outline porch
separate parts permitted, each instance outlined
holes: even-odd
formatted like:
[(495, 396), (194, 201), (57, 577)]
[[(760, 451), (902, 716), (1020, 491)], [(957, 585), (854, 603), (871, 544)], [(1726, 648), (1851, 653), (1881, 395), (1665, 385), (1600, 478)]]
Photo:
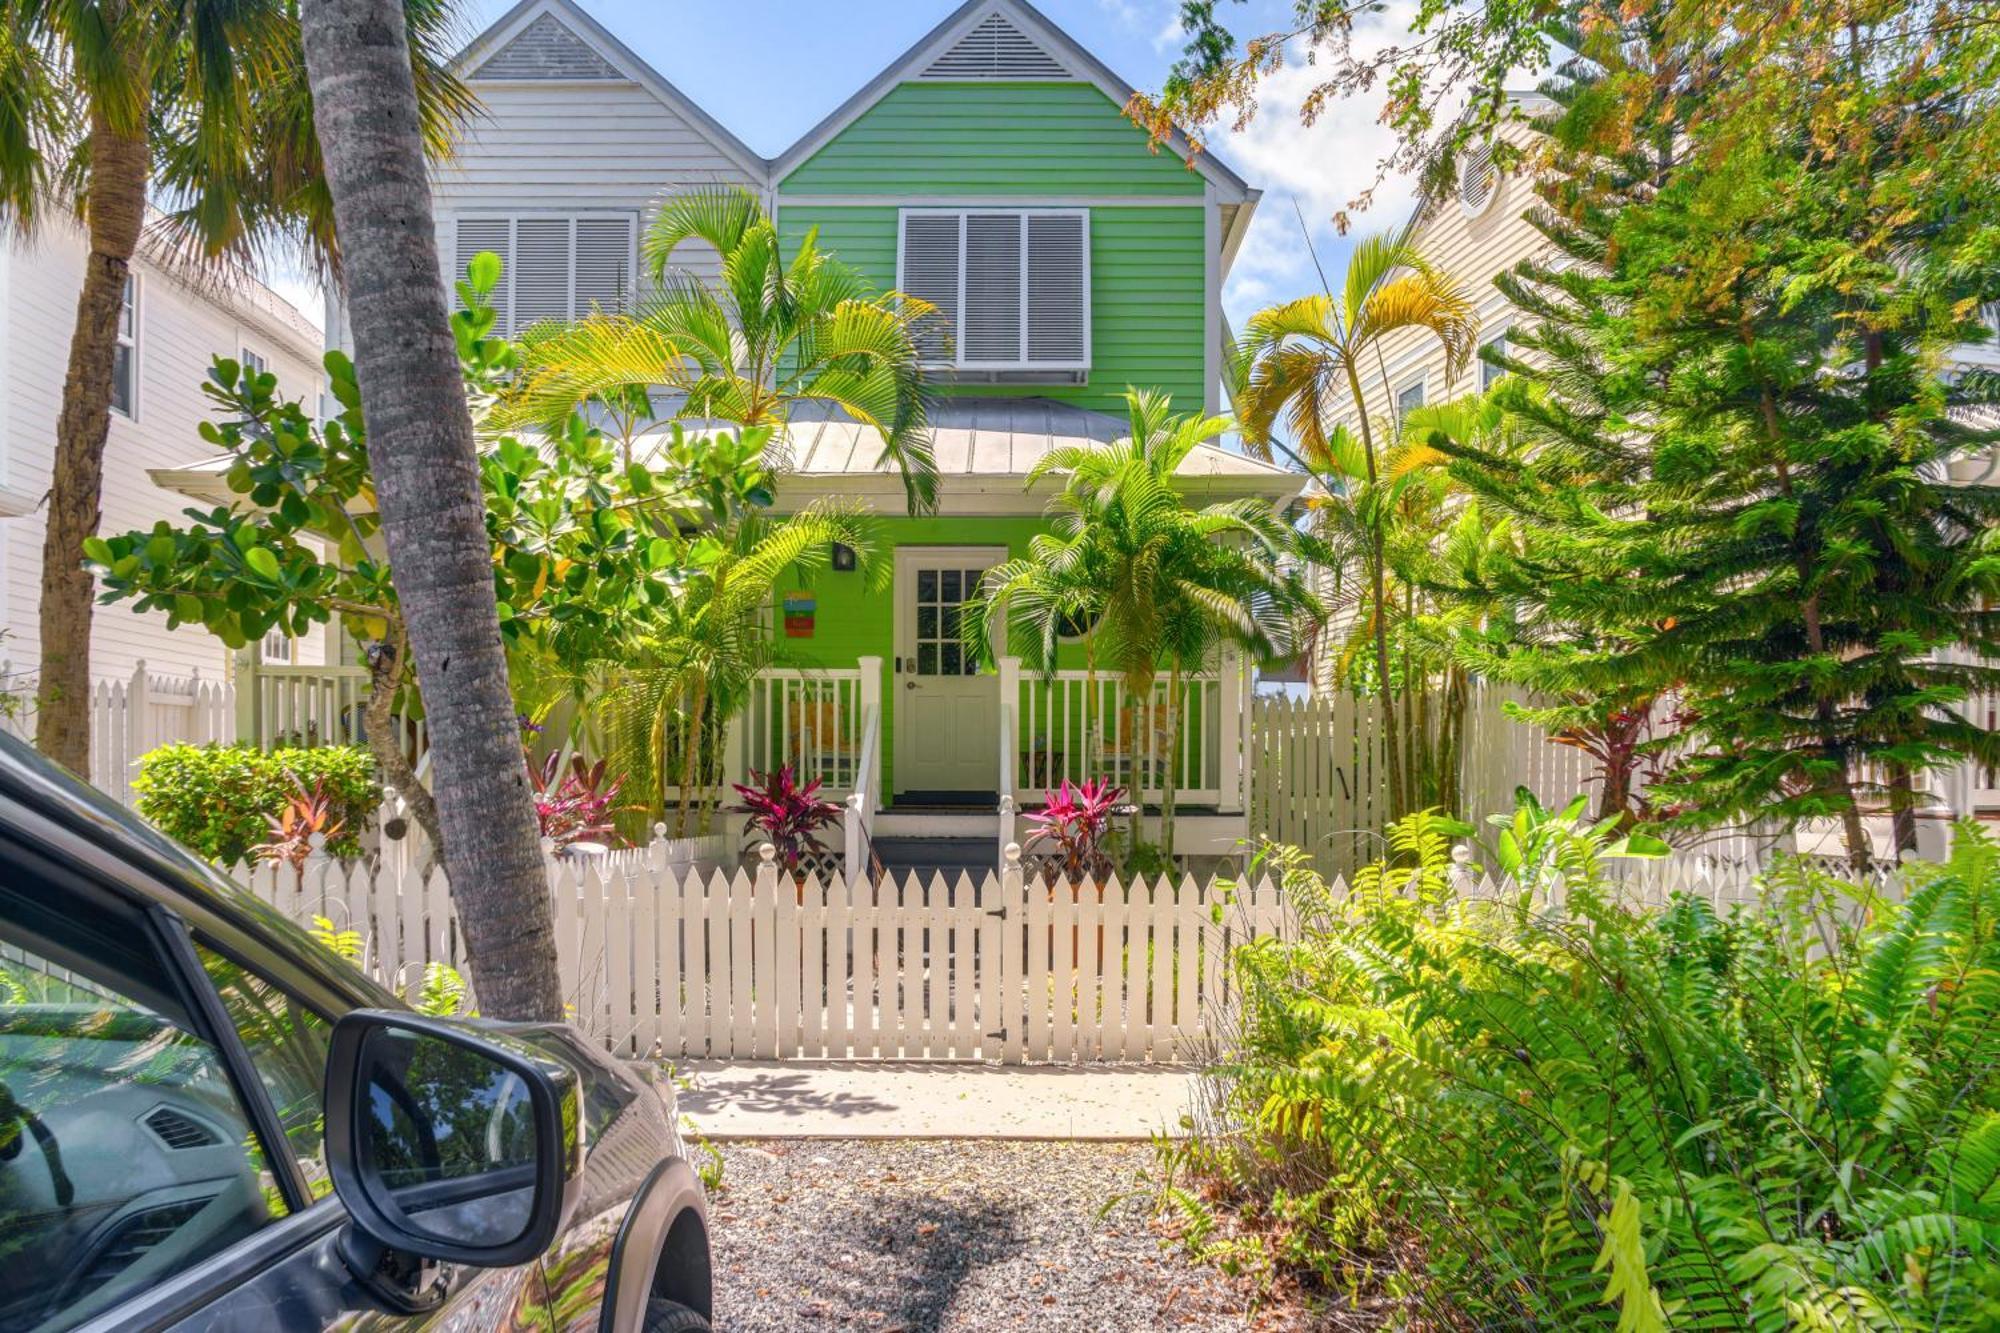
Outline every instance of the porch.
[[(1110, 780), (1143, 806), (1143, 820), (1154, 830), (1171, 776), (1178, 851), (1197, 856), (1229, 856), (1246, 833), (1250, 679), (1244, 658), (1230, 649), (1210, 669), (1181, 679), (1179, 724), (1169, 706), (1172, 682), (1162, 675), (1146, 699), (1132, 698), (1121, 680), (1083, 669), (1061, 669), (1048, 676), (1024, 671), (1018, 658), (1002, 658), (994, 670), (942, 678), (914, 657), (860, 656), (851, 667), (770, 669), (758, 675), (748, 707), (727, 725), (713, 787), (691, 794), (669, 789), (668, 798), (718, 808), (731, 804), (730, 784), (789, 763), (801, 782), (819, 779), (823, 796), (845, 807), (838, 835), (829, 839), (854, 870), (864, 869), (877, 839), (931, 839), (984, 844), (976, 865), (998, 866), (1004, 846), (1028, 836), (1018, 816), (1043, 804), (1045, 792), (1064, 781)], [(238, 675), (236, 732), (264, 745), (362, 743), (368, 685), (365, 667), (249, 665)], [(415, 716), (397, 718), (407, 751), (420, 766), (429, 744), (424, 721)]]

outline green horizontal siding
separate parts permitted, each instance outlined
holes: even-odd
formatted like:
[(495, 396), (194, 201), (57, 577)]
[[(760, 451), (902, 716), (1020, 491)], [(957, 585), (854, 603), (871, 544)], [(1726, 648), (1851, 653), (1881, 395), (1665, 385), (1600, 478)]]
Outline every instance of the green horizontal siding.
[[(785, 591), (810, 591), (817, 605), (812, 638), (779, 638), (779, 649), (784, 666), (812, 669), (852, 668), (859, 657), (873, 655), (883, 658), (882, 767), (885, 800), (894, 790), (894, 735), (897, 694), (893, 687), (894, 615), (896, 602), (906, 591), (892, 587), (895, 547), (906, 545), (1006, 547), (1010, 557), (1026, 555), (1031, 538), (1047, 526), (1043, 520), (1034, 516), (921, 518), (887, 514), (876, 521), (875, 570), (839, 572), (821, 569), (807, 583), (796, 569), (786, 578), (774, 603), (781, 606)], [(1083, 666), (1081, 650), (1064, 649), (1062, 666)]]
[[(1167, 391), (1180, 411), (1200, 411), (1204, 402), (1204, 221), (1202, 207), (1127, 206), (1090, 208), (1092, 312), (1092, 368), (1086, 385), (938, 386), (938, 392), (988, 396), (1010, 395), (1047, 397), (1098, 410), (1122, 412), (1122, 392), (1128, 385)], [(787, 205), (780, 195), (778, 219), (788, 255), (808, 230), (818, 227), (819, 242), (885, 290), (895, 286), (898, 210), (888, 206)]]
[(1096, 86), (1080, 83), (923, 82), (899, 84), (779, 183), (782, 192), (797, 194), (1019, 194), (1023, 195), (1128, 194), (1202, 197), (1204, 179), (1171, 151), (1151, 151), (1145, 134)]

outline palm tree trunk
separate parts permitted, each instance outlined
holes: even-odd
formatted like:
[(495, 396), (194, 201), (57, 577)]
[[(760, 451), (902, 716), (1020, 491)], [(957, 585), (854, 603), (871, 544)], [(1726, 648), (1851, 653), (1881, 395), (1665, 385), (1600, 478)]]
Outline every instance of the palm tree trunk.
[(1176, 768), (1182, 748), (1180, 734), (1182, 719), (1181, 697), (1182, 671), (1180, 661), (1176, 659), (1170, 673), (1167, 726), (1165, 732), (1169, 750), (1162, 773), (1162, 848), (1165, 861), (1170, 868), (1173, 860), (1175, 828), (1174, 813), (1178, 787)]
[[(1398, 744), (1397, 722), (1391, 694), (1385, 596), (1385, 538), (1378, 512), (1368, 519), (1370, 550), (1369, 568), (1374, 616), (1374, 642), (1387, 762), (1391, 820), (1400, 818), (1406, 808), (1401, 757)], [(1372, 503), (1377, 482), (1376, 457), (1358, 373), (1350, 359), (1346, 368), (1363, 442), (1367, 476)]]
[(59, 418), (43, 550), (39, 612), (40, 666), (36, 695), (36, 743), (40, 752), (82, 775), (89, 772), (90, 649), (93, 614), (93, 580), (82, 564), (82, 543), (97, 532), (118, 331), (126, 283), (144, 224), (150, 150), (144, 136), (116, 133), (100, 109), (93, 105), (89, 140), (90, 172), (86, 195), (89, 249), (72, 338)]
[(524, 767), (495, 598), (475, 442), (441, 282), (429, 183), (401, 0), (304, 0), (300, 18), (309, 83), (350, 296), (357, 366), (385, 537), (428, 717), (443, 851), (482, 1008), (497, 1017), (559, 1021), (563, 1008), (546, 875)]
[(706, 702), (701, 680), (697, 679), (683, 723), (685, 737), (681, 767), (681, 798), (676, 837), (687, 837), (690, 806), (696, 798), (698, 759), (703, 726), (703, 715)]

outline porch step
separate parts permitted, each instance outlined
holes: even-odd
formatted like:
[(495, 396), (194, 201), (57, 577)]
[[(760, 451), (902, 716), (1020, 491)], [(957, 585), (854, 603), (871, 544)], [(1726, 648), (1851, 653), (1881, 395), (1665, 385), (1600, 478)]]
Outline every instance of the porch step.
[(889, 839), (982, 839), (989, 843), (996, 842), (1000, 817), (994, 812), (966, 811), (889, 809), (878, 811), (873, 822), (873, 833), (877, 844)]
[(994, 869), (997, 852), (993, 837), (916, 837), (900, 836), (884, 837), (878, 832), (872, 843), (876, 857), (886, 870), (900, 874), (914, 871), (927, 874), (934, 871), (990, 871)]

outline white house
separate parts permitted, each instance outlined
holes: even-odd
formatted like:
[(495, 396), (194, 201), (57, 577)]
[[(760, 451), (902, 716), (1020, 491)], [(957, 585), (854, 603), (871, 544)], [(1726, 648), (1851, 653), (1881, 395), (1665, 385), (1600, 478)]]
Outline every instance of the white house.
[[(103, 479), (101, 532), (124, 531), (179, 517), (190, 500), (154, 484), (148, 472), (209, 457), (214, 449), (199, 438), (198, 424), (212, 413), (200, 387), (216, 355), (252, 361), (277, 374), (280, 391), (317, 402), (322, 383), (320, 332), (300, 312), (254, 279), (209, 276), (195, 283), (174, 275), (158, 250), (143, 246), (127, 296)], [(11, 689), (28, 688), (40, 656), (38, 606), (46, 493), (50, 485), (57, 422), (87, 248), (80, 229), (54, 221), (30, 240), (0, 243), (0, 575), (0, 657), (9, 665)], [(140, 661), (164, 676), (224, 680), (232, 667), (222, 643), (198, 628), (167, 629), (164, 616), (113, 604), (95, 610), (90, 657), (92, 679), (129, 680)], [(273, 652), (315, 661), (322, 647), (316, 642), (271, 645)]]

